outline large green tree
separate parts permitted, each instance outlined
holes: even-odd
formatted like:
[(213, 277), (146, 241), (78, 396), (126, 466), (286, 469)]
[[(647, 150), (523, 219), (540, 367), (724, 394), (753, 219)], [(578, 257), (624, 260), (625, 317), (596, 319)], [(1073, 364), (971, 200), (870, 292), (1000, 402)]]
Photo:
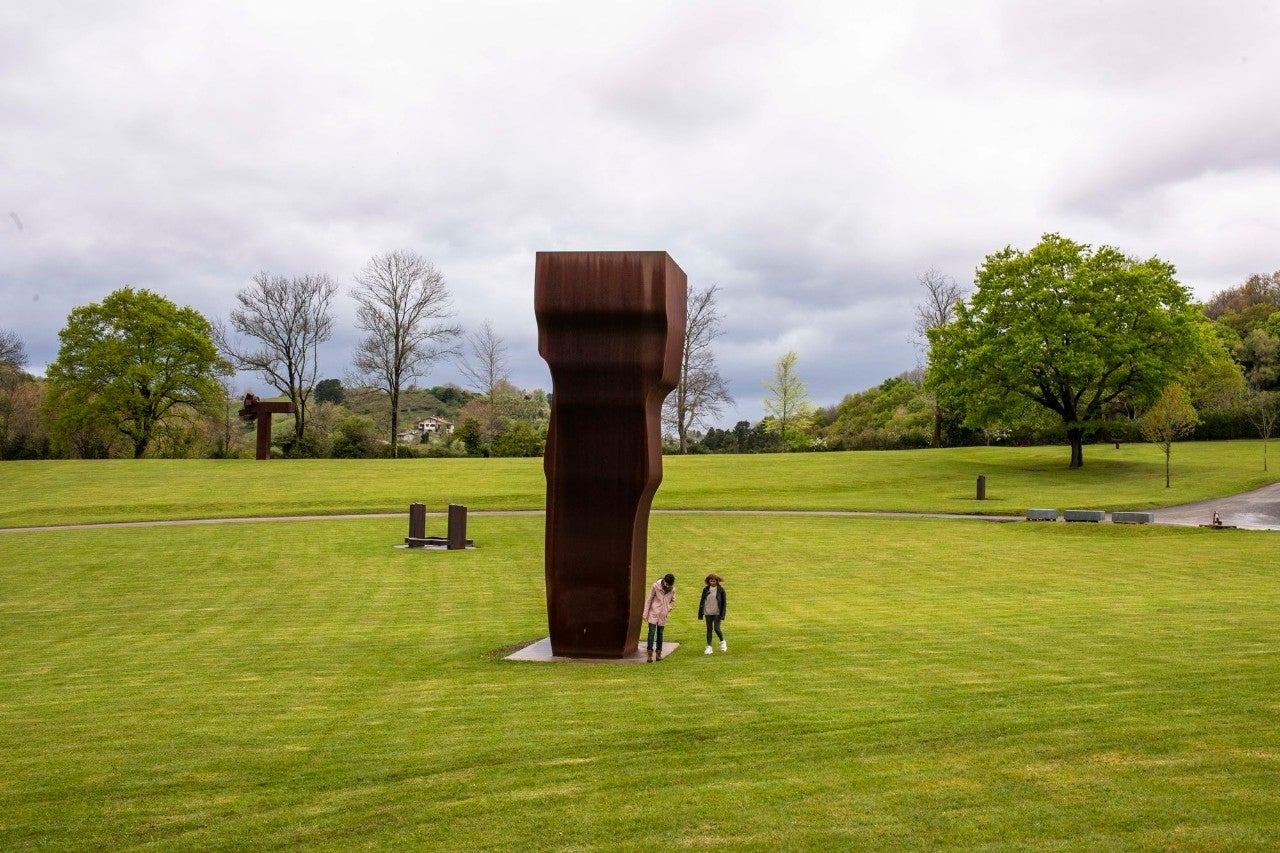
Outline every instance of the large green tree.
[(48, 368), (54, 419), (82, 428), (87, 425), (123, 436), (132, 446), (134, 458), (142, 458), (159, 429), (223, 399), (219, 377), (226, 367), (218, 356), (209, 322), (193, 308), (181, 307), (150, 291), (125, 287), (110, 294), (102, 302), (74, 308), (59, 336), (61, 344), (57, 360)]
[(1141, 262), (1111, 247), (1094, 248), (1048, 233), (1037, 246), (1025, 252), (1009, 247), (987, 257), (977, 273), (973, 296), (958, 306), (955, 321), (928, 331), (931, 345), (928, 384), (965, 415), (967, 425), (980, 428), (1030, 404), (1051, 410), (1061, 421), (1070, 445), (1070, 467), (1083, 466), (1083, 439), (1101, 423), (1107, 406), (1121, 399), (1140, 406), (1155, 399), (1167, 383), (1181, 377), (1197, 355), (1196, 317), (1185, 288), (1176, 281), (1174, 266), (1155, 257)]

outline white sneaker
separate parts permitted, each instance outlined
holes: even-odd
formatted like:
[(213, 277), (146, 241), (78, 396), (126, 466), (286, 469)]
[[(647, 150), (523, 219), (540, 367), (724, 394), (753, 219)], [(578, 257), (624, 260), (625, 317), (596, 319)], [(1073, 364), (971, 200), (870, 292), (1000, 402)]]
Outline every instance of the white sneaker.
[(727, 641), (722, 640), (720, 644), (720, 648), (721, 652), (727, 652)]
[(709, 655), (713, 654), (713, 651), (712, 646), (708, 645), (705, 650), (704, 654)]

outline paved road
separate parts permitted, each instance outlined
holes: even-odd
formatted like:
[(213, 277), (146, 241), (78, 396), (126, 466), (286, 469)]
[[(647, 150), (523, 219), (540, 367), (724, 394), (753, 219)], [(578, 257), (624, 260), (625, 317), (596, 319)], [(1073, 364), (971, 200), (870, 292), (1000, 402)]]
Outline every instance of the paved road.
[(1153, 510), (1156, 522), (1160, 524), (1183, 525), (1198, 525), (1211, 523), (1215, 510), (1219, 515), (1223, 524), (1251, 530), (1280, 530), (1280, 482), (1249, 492), (1205, 501)]

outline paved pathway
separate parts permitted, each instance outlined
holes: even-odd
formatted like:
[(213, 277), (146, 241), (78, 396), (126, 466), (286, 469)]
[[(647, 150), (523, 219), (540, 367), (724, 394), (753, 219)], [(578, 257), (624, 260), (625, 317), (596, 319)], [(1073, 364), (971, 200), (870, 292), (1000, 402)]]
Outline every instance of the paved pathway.
[[(1214, 511), (1218, 512), (1223, 524), (1251, 530), (1280, 530), (1280, 482), (1253, 491), (1205, 501), (1153, 510), (1157, 524), (1195, 526), (1211, 523)], [(0, 528), (0, 534), (9, 533), (124, 527), (164, 526), (204, 524), (249, 523), (285, 521), (347, 520), (377, 518), (405, 518), (407, 513), (390, 513), (223, 518), (124, 522), (89, 524), (77, 524), (14, 528)], [(856, 517), (900, 517), (956, 519), (995, 522), (1014, 522), (1024, 520), (1024, 516), (1002, 515), (977, 515), (934, 513), (911, 513), (829, 510), (653, 510), (654, 514), (792, 515), (799, 516)], [(482, 511), (472, 511), (472, 516), (541, 515), (543, 510)], [(429, 516), (443, 516), (443, 513), (428, 513)]]
[(1223, 524), (1251, 530), (1280, 530), (1280, 482), (1249, 492), (1203, 501), (1153, 510), (1156, 522), (1160, 524), (1183, 525), (1199, 525), (1211, 523), (1214, 511), (1218, 513)]
[[(407, 512), (386, 513), (285, 516), (241, 517), (90, 523), (6, 528), (0, 527), (0, 533), (42, 532), (107, 528), (249, 523), (292, 521), (349, 520), (380, 518), (407, 518)], [(826, 510), (716, 510), (675, 509), (671, 510), (652, 510), (653, 514), (685, 514), (821, 516), (842, 517), (901, 517), (959, 519), (998, 522), (1011, 522), (1024, 520), (1022, 516), (998, 515), (983, 515)], [(479, 510), (469, 512), (470, 517), (495, 516), (544, 515), (544, 510)], [(445, 513), (429, 512), (427, 517), (445, 517)]]

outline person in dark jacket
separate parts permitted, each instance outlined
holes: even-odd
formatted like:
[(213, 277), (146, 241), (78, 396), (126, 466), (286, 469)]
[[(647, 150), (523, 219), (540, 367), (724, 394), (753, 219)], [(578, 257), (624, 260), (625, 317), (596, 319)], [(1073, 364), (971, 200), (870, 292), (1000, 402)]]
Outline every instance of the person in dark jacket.
[(699, 605), (698, 618), (705, 619), (707, 644), (704, 654), (713, 654), (712, 641), (713, 631), (720, 641), (720, 652), (727, 652), (727, 645), (721, 625), (727, 611), (727, 597), (723, 584), (723, 578), (713, 572), (706, 577)]

